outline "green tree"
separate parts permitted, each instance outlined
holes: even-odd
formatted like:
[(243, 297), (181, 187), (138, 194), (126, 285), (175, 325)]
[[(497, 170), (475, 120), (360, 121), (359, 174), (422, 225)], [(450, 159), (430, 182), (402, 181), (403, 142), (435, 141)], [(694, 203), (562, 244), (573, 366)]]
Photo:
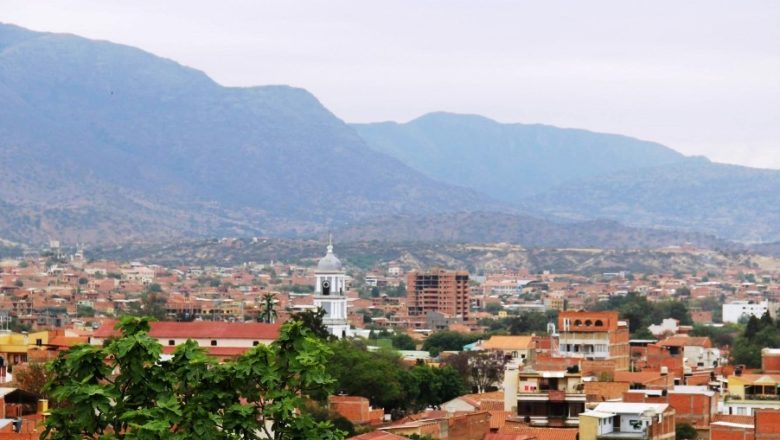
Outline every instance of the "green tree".
[(691, 425), (687, 423), (677, 423), (675, 430), (675, 440), (694, 440), (697, 438), (698, 434), (697, 430)]
[(304, 327), (310, 330), (313, 334), (321, 339), (329, 339), (331, 335), (327, 327), (324, 323), (325, 309), (319, 308), (315, 310), (309, 309), (293, 314), (291, 319), (301, 322)]
[(48, 371), (45, 363), (37, 362), (30, 362), (15, 368), (13, 372), (13, 380), (16, 387), (22, 390), (30, 392), (41, 398), (48, 398), (47, 392), (44, 392), (44, 388), (49, 379), (50, 375)]
[(57, 358), (50, 367), (51, 379), (45, 387), (55, 404), (41, 438), (64, 439), (83, 438), (148, 439), (305, 439), (314, 438), (341, 440), (345, 436), (328, 421), (317, 422), (305, 408), (305, 400), (312, 392), (325, 389), (333, 382), (325, 370), (330, 351), (324, 343), (311, 335), (299, 321), (284, 324), (277, 340), (268, 346), (257, 346), (235, 361), (219, 364), (209, 358), (196, 342), (190, 341), (176, 348), (172, 360), (160, 362), (161, 345), (148, 335), (149, 322), (146, 318), (126, 317), (117, 325), (122, 335), (102, 347), (86, 345), (77, 346)]
[(508, 323), (508, 330), (511, 335), (516, 335), (527, 334), (533, 332), (545, 332), (549, 322), (557, 322), (557, 312), (552, 311), (547, 313), (533, 312), (524, 313), (519, 316), (509, 318)]
[(488, 351), (471, 351), (457, 354), (446, 359), (446, 365), (451, 366), (470, 387), (472, 392), (483, 392), (493, 387), (499, 386), (503, 380), (504, 370), (507, 360), (502, 354)]
[(497, 303), (490, 303), (485, 306), (485, 311), (490, 314), (495, 315), (500, 311), (504, 309), (503, 308), (501, 304)]
[[(360, 340), (336, 340), (329, 343), (334, 354), (328, 365), (328, 371), (336, 380), (335, 390), (350, 395), (355, 395), (368, 398), (372, 405), (384, 408), (387, 413), (402, 414), (408, 411), (417, 411), (431, 405), (437, 405), (467, 392), (465, 384), (456, 370), (448, 367), (436, 368), (421, 364), (410, 367), (404, 364), (397, 352), (389, 349), (380, 349), (375, 352), (369, 352)], [(327, 397), (320, 395), (320, 399)]]
[(423, 350), (429, 351), (432, 356), (437, 356), (443, 351), (461, 351), (463, 346), (471, 343), (479, 339), (480, 335), (474, 335), (451, 331), (443, 331), (430, 335), (423, 343)]
[(93, 317), (95, 316), (95, 312), (94, 308), (90, 306), (78, 305), (77, 308), (77, 316), (80, 317)]
[(278, 315), (275, 309), (276, 298), (274, 293), (266, 293), (263, 297), (263, 302), (261, 311), (259, 317), (261, 322), (270, 323), (274, 323)]
[[(373, 406), (383, 407), (387, 411), (404, 408), (408, 402), (405, 401), (406, 393), (404, 389), (401, 377), (405, 368), (398, 353), (391, 350), (381, 349), (376, 352), (369, 352), (361, 342), (341, 339), (330, 343), (333, 355), (328, 365), (328, 373), (336, 379), (335, 392), (367, 397)], [(326, 396), (319, 396), (322, 400)]]
[(131, 302), (127, 313), (132, 316), (141, 317), (147, 316), (159, 320), (165, 320), (167, 316), (165, 305), (167, 301), (166, 295), (161, 293), (147, 290), (141, 294), (140, 302)]
[(397, 333), (391, 337), (392, 345), (395, 349), (402, 350), (416, 350), (416, 344), (413, 338), (406, 334), (402, 333)]

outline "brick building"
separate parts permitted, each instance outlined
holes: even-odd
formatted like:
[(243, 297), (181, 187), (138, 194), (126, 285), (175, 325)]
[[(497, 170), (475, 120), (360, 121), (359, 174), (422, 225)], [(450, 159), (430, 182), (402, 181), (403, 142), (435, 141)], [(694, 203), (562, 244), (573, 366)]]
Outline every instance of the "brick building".
[(407, 276), (407, 304), (409, 316), (423, 316), (430, 312), (438, 312), (451, 317), (461, 317), (464, 321), (468, 320), (470, 301), (469, 273), (461, 271), (449, 271), (437, 269), (425, 272), (411, 271)]
[(558, 321), (559, 330), (558, 345), (558, 355), (592, 361), (611, 361), (610, 365), (614, 365), (614, 371), (624, 371), (629, 369), (629, 331), (627, 323), (619, 320), (617, 311), (594, 312), (580, 311), (564, 311), (559, 314)]
[(348, 396), (332, 395), (328, 397), (328, 404), (329, 408), (347, 419), (354, 424), (372, 425), (382, 423), (384, 416), (384, 412), (383, 408), (375, 409), (371, 407), (367, 398), (356, 396)]
[(763, 409), (759, 409), (754, 412), (751, 422), (723, 421), (716, 421), (711, 424), (711, 431), (710, 440), (774, 440), (780, 438), (780, 410)]
[(625, 392), (622, 399), (626, 402), (647, 403), (666, 403), (676, 410), (675, 418), (678, 423), (687, 423), (699, 429), (707, 429), (717, 415), (719, 397), (716, 393), (710, 390), (705, 386), (677, 386), (668, 390), (633, 390)]

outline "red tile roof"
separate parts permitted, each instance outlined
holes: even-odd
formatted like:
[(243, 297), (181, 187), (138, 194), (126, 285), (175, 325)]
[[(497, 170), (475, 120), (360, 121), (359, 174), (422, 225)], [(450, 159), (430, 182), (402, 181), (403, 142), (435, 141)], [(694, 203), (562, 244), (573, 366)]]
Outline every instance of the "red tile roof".
[(504, 427), (500, 429), (500, 433), (517, 434), (525, 435), (536, 438), (538, 440), (576, 440), (578, 436), (578, 429), (568, 428), (544, 428), (530, 427), (526, 425), (512, 424), (511, 425), (507, 423)]
[(707, 337), (676, 336), (675, 336), (672, 336), (656, 343), (661, 346), (668, 347), (683, 347), (687, 346), (710, 347), (711, 345), (710, 339)]
[[(273, 340), (278, 337), (281, 324), (253, 323), (240, 323), (199, 321), (197, 322), (152, 322), (149, 335), (156, 338), (179, 338), (202, 339), (240, 339), (263, 340)], [(104, 338), (120, 335), (114, 328), (115, 323), (107, 320), (101, 327), (94, 332), (93, 337)]]
[(535, 437), (527, 435), (521, 434), (499, 433), (489, 433), (485, 435), (484, 440), (530, 440)]
[(398, 435), (386, 432), (380, 431), (376, 431), (354, 436), (347, 439), (349, 440), (407, 440), (409, 438)]

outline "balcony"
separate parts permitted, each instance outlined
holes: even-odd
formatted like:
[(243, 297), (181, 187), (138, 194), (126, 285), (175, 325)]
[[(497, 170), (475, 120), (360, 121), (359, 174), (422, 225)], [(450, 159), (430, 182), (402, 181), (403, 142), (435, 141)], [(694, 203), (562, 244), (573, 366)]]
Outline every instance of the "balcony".
[[(773, 401), (780, 401), (780, 395), (762, 394), (745, 394), (744, 400), (752, 400)], [(737, 400), (741, 400), (736, 396), (732, 396), (732, 399)]]
[(597, 435), (597, 439), (614, 440), (620, 439), (639, 440), (647, 438), (647, 433), (644, 431), (640, 431), (636, 432), (634, 431), (628, 432), (616, 431), (614, 432)]

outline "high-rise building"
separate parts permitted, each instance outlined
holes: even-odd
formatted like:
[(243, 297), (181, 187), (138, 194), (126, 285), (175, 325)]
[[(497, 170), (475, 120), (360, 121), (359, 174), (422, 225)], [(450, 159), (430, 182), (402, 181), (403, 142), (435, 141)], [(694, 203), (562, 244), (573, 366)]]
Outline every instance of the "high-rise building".
[(470, 301), (469, 273), (461, 271), (448, 271), (440, 269), (436, 269), (424, 272), (412, 271), (407, 276), (407, 304), (409, 316), (423, 316), (430, 312), (438, 312), (451, 317), (461, 317), (464, 321), (468, 320)]

